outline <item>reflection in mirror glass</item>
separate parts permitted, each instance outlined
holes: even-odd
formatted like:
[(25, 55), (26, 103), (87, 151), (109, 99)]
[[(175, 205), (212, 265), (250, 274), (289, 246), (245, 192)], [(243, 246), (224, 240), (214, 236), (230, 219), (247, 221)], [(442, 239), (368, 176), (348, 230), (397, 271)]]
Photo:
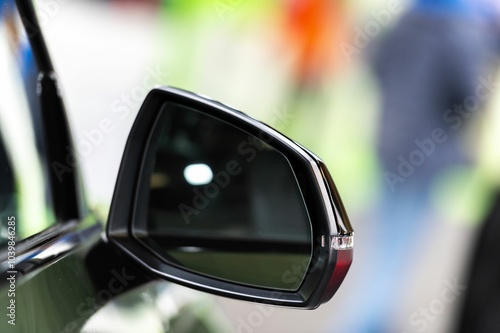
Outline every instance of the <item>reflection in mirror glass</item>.
[(135, 235), (169, 261), (183, 268), (228, 281), (260, 287), (284, 290), (298, 290), (310, 261), (312, 244), (311, 227), (307, 211), (294, 174), (286, 157), (265, 142), (271, 139), (267, 136), (259, 139), (229, 124), (192, 109), (179, 105), (168, 103), (162, 107), (166, 119), (156, 144), (154, 168), (151, 174), (146, 225), (134, 226), (142, 231)]

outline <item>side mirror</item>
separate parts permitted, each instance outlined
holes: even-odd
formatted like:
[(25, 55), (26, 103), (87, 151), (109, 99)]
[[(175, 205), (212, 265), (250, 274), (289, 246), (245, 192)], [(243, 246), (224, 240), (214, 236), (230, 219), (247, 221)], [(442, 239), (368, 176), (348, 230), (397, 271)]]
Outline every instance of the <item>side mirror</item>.
[(108, 241), (154, 276), (218, 295), (270, 304), (311, 309), (329, 300), (341, 284), (351, 264), (353, 253), (353, 231), (333, 182), (324, 164), (312, 153), (266, 125), (230, 107), (197, 95), (174, 88), (161, 88), (150, 91), (141, 108), (127, 141), (112, 202), (107, 231)]

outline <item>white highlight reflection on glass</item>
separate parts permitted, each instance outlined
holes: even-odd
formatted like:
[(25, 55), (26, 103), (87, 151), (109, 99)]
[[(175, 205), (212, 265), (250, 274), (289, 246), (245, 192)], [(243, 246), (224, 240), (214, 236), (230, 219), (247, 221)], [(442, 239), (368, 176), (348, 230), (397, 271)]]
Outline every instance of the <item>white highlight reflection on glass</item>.
[(183, 173), (186, 180), (189, 184), (194, 185), (203, 185), (207, 184), (211, 182), (213, 178), (213, 173), (211, 169), (208, 165), (204, 164), (191, 164), (185, 168)]

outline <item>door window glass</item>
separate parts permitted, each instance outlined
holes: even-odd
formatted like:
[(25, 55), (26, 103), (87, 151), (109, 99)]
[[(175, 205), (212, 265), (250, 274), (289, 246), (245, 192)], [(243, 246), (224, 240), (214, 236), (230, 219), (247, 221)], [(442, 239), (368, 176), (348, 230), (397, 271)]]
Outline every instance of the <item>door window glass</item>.
[(9, 220), (15, 219), (15, 239), (20, 240), (41, 231), (49, 226), (54, 221), (50, 201), (50, 193), (47, 181), (47, 171), (44, 158), (43, 135), (40, 110), (37, 94), (37, 81), (38, 71), (35, 64), (31, 48), (13, 1), (1, 1), (0, 6), (0, 155), (0, 248), (6, 245), (9, 233), (7, 226)]

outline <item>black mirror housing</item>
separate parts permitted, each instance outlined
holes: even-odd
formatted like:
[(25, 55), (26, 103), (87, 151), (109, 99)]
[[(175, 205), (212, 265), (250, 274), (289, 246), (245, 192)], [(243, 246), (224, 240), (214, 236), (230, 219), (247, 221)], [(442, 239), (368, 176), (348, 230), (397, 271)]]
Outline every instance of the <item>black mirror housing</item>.
[[(151, 275), (214, 294), (238, 299), (298, 308), (312, 309), (329, 300), (340, 286), (351, 264), (353, 256), (353, 230), (332, 179), (324, 163), (308, 150), (266, 125), (233, 108), (201, 96), (175, 88), (165, 87), (152, 90), (145, 99), (130, 133), (121, 163), (108, 221), (107, 236), (110, 243), (140, 265)], [(218, 126), (230, 127), (230, 131), (256, 138), (266, 149), (278, 152), (286, 160), (306, 212), (310, 242), (304, 243), (309, 257), (302, 265), (294, 264), (268, 279), (267, 283), (252, 283), (218, 273), (224, 271), (224, 266), (217, 272), (208, 273), (165, 254), (149, 242), (154, 234), (145, 222), (149, 217), (151, 190), (151, 178), (155, 164), (158, 141), (174, 109), (172, 105), (194, 113)], [(198, 237), (191, 237), (197, 226), (192, 226), (188, 229), (168, 230), (169, 237), (160, 242), (160, 246), (173, 246), (177, 239), (188, 237), (186, 242), (177, 244), (176, 249), (204, 248), (208, 240), (202, 243)], [(247, 243), (238, 245), (228, 237), (216, 240), (218, 251), (253, 252), (252, 242), (258, 240), (247, 234)], [(263, 261), (277, 253), (278, 246), (272, 235), (258, 252)], [(281, 247), (285, 254), (293, 252), (294, 246)], [(296, 281), (292, 288), (281, 288), (289, 281)], [(229, 173), (234, 169), (236, 164), (227, 163)], [(272, 213), (280, 215), (279, 207)], [(260, 231), (258, 227), (254, 227), (257, 235)], [(260, 193), (265, 196), (265, 188)]]

